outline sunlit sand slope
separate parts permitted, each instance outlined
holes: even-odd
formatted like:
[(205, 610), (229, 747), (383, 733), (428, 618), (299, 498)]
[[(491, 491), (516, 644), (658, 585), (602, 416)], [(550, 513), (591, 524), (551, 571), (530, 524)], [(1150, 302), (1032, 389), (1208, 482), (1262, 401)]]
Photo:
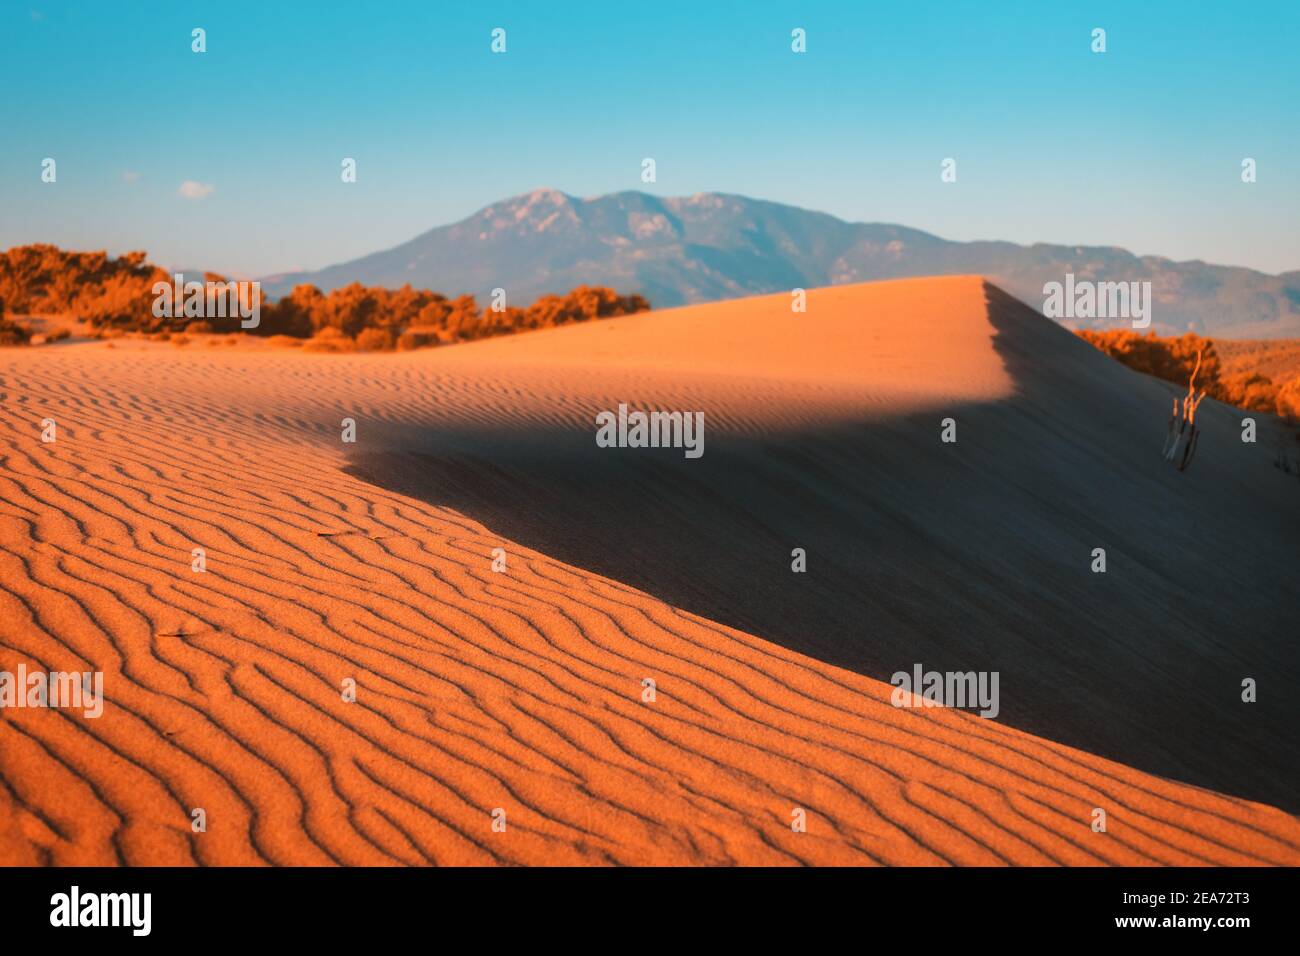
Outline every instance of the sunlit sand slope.
[[(893, 708), (883, 674), (914, 662), (943, 666), (926, 648), (1001, 640), (987, 615), (953, 611), (952, 628), (864, 620), (858, 655), (837, 656), (780, 609), (832, 605), (807, 620), (830, 627), (855, 614), (863, 590), (817, 572), (830, 558), (810, 553), (808, 594), (750, 594), (751, 631), (699, 615), (681, 581), (706, 574), (659, 545), (639, 550), (641, 516), (605, 510), (626, 502), (594, 493), (566, 501), (556, 457), (623, 462), (638, 449), (595, 449), (593, 415), (618, 403), (706, 412), (705, 463), (791, 468), (836, 469), (847, 429), (924, 421), (936, 463), (941, 415), (969, 408), (972, 423), (1025, 399), (1025, 380), (1005, 343), (1038, 341), (1001, 327), (979, 278), (949, 278), (816, 290), (805, 315), (791, 315), (788, 295), (694, 307), (432, 351), (391, 356), (323, 356), (284, 351), (92, 344), (0, 353), (0, 670), (103, 671), (106, 702), (97, 720), (67, 708), (0, 711), (0, 864), (1300, 864), (1300, 822), (1278, 808), (1171, 780), (1053, 740), (1050, 711), (1015, 708), (1016, 694), (1035, 695), (1003, 678), (1004, 714), (1041, 725), (1040, 734), (954, 710)], [(611, 473), (642, 484), (662, 526), (689, 528), (708, 518), (718, 559), (769, 538), (784, 576), (798, 539), (754, 530), (749, 512), (727, 512), (728, 488), (710, 484), (720, 510), (685, 513), (702, 494), (679, 450), (645, 450), (651, 469)], [(507, 536), (507, 524), (566, 553), (598, 540), (640, 567), (616, 577)], [(951, 601), (955, 563), (916, 585), (936, 607)], [(1094, 359), (1042, 332), (1065, 377)], [(1041, 629), (1062, 623), (1067, 606), (1027, 594)], [(1248, 491), (1268, 482), (1244, 466), (1218, 479)], [(1095, 388), (1124, 388), (1130, 372), (1097, 365)], [(876, 474), (873, 498), (900, 503), (910, 493)], [(1069, 668), (1043, 653), (1055, 696), (1075, 693), (1057, 679)], [(1129, 718), (1119, 689), (1083, 692)], [(1246, 747), (1287, 749), (1265, 729)], [(913, 503), (921, 520), (933, 489), (917, 488)], [(792, 478), (785, 504), (799, 513), (801, 488)], [(341, 441), (343, 418), (356, 420), (356, 443)], [(1107, 833), (1093, 832), (1094, 809), (1106, 810)], [(897, 648), (907, 640), (930, 642), (907, 657)], [(57, 439), (41, 442), (44, 419), (54, 419)], [(568, 541), (546, 514), (566, 516)], [(473, 508), (475, 487), (497, 502)], [(1095, 711), (1099, 738), (1112, 714)], [(521, 501), (542, 523), (522, 521)]]

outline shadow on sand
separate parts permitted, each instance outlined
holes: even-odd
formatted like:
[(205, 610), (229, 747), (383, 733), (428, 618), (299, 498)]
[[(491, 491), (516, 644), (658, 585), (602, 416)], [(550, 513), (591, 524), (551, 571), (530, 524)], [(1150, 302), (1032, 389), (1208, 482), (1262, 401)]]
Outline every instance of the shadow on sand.
[[(935, 671), (1000, 671), (1000, 722), (1163, 776), (1299, 811), (1300, 719), (1296, 554), (1300, 533), (1300, 492), (1239, 440), (1233, 411), (1209, 404), (1196, 468), (1182, 475), (1158, 458), (1172, 387), (1124, 370), (1021, 303), (988, 286), (994, 345), (1017, 387), (1010, 399), (748, 441), (709, 432), (704, 457), (687, 461), (677, 449), (599, 450), (593, 428), (459, 431), (413, 427), (395, 430), (386, 449), (356, 455), (348, 471), (369, 482), (470, 516), (503, 538), (647, 592), (673, 605), (839, 667), (882, 680), (917, 663)], [(958, 443), (940, 443), (940, 418), (958, 420)], [(1241, 702), (1241, 680), (1251, 676), (1260, 687), (1258, 704)], [(807, 551), (807, 573), (791, 573), (791, 549)], [(1092, 551), (1106, 548), (1107, 573), (1091, 573)]]

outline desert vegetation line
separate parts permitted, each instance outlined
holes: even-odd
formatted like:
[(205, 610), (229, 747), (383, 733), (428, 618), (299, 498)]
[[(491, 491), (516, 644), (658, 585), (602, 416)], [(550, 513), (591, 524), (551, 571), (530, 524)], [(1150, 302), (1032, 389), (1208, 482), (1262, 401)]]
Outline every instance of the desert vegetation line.
[[(449, 296), (430, 290), (417, 290), (408, 285), (395, 290), (353, 284), (325, 293), (311, 285), (300, 285), (276, 301), (262, 304), (258, 326), (247, 331), (260, 336), (287, 336), (324, 351), (411, 349), (452, 343), (635, 313), (650, 309), (650, 303), (639, 294), (623, 295), (606, 286), (579, 286), (562, 295), (545, 294), (524, 308), (507, 304), (504, 290), (496, 290), (491, 305), (482, 309), (472, 295)], [(160, 316), (154, 306), (156, 284), (173, 284), (174, 277), (146, 260), (145, 252), (131, 252), (112, 259), (105, 251), (77, 252), (39, 244), (11, 248), (0, 255), (0, 344), (19, 345), (31, 340), (31, 331), (17, 316), (29, 315), (55, 316), (86, 325), (93, 334), (108, 337), (129, 332), (168, 337), (192, 333), (241, 331), (239, 318), (196, 317), (174, 309)], [(226, 282), (222, 276), (204, 273), (206, 282)]]
[[(1086, 330), (1075, 331), (1077, 335), (1111, 357), (1137, 371), (1180, 384), (1196, 379), (1201, 383), (1202, 395), (1245, 410), (1270, 413), (1291, 421), (1300, 421), (1300, 374), (1293, 374), (1279, 382), (1257, 372), (1247, 371), (1233, 373), (1225, 372), (1213, 340), (1191, 333), (1175, 338), (1161, 338), (1152, 333), (1144, 335), (1122, 329), (1101, 332)], [(1189, 411), (1176, 399), (1173, 416), (1177, 418)]]

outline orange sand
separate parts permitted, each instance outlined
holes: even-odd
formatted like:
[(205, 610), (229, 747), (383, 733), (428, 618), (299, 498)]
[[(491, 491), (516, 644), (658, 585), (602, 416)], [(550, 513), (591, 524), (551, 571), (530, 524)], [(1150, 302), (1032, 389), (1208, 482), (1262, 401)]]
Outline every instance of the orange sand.
[[(194, 349), (119, 341), (0, 352), (0, 669), (104, 670), (107, 704), (100, 720), (61, 710), (21, 709), (0, 713), (0, 863), (7, 864), (1217, 864), (1300, 863), (1300, 820), (1275, 808), (1162, 778), (965, 712), (892, 708), (889, 685), (682, 610), (657, 597), (531, 549), (456, 511), (355, 477), (355, 461), (421, 430), (436, 435), (570, 435), (594, 445), (593, 413), (619, 403), (707, 412), (706, 441), (766, 439), (845, 424), (925, 414), (937, 449), (939, 416), (960, 405), (998, 406), (1019, 392), (1013, 368), (998, 350), (981, 279), (962, 277), (823, 289), (810, 293), (807, 315), (791, 315), (786, 295), (691, 307), (413, 354), (326, 356), (274, 350)], [(1064, 333), (1023, 320), (1034, 355), (1109, 383), (1132, 375)], [(341, 417), (357, 419), (357, 445), (339, 442)], [(57, 420), (57, 442), (40, 443), (40, 421)], [(1108, 833), (1091, 832), (1094, 807), (1107, 809)], [(206, 548), (207, 573), (191, 571), (191, 549)], [(205, 809), (207, 832), (191, 832), (191, 809)], [(807, 810), (807, 833), (791, 830), (792, 809)], [(505, 574), (490, 568), (496, 547), (509, 555)], [(507, 832), (492, 831), (493, 808), (506, 810)], [(657, 681), (657, 701), (641, 701), (645, 677)], [(357, 681), (356, 703), (341, 699), (344, 679)]]

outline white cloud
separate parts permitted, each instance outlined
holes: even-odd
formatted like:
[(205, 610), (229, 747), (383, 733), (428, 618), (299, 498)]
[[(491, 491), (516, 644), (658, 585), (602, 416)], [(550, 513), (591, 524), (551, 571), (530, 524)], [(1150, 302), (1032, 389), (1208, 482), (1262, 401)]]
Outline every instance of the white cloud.
[(214, 185), (200, 183), (196, 181), (188, 180), (182, 183), (178, 191), (178, 195), (184, 198), (194, 200), (200, 200), (206, 197), (216, 190)]
[(140, 172), (128, 170), (122, 173), (122, 180), (129, 183), (137, 182), (140, 178)]

